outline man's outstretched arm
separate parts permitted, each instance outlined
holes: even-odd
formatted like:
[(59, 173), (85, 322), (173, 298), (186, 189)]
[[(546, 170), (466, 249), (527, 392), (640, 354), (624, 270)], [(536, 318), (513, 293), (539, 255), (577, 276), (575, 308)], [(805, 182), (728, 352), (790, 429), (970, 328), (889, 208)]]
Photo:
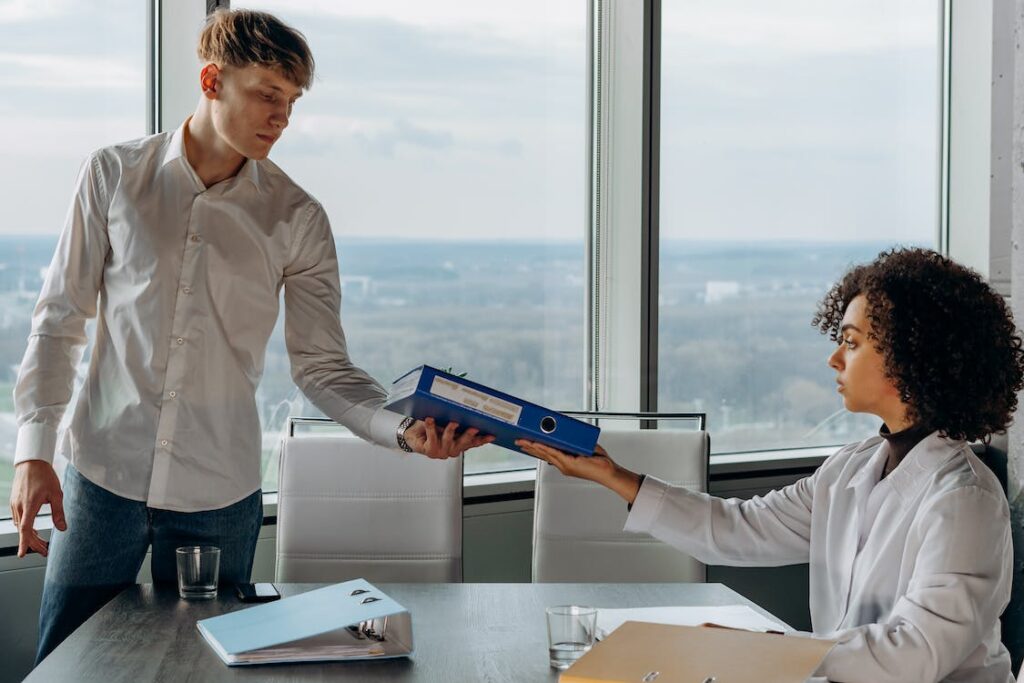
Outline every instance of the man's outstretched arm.
[(387, 393), (381, 385), (351, 361), (340, 319), (341, 290), (334, 241), (326, 214), (319, 204), (311, 202), (298, 222), (289, 265), (285, 270), (285, 338), (291, 363), (293, 380), (314, 405), (334, 420), (346, 426), (363, 439), (390, 448), (400, 447), (402, 437), (411, 450), (435, 458), (454, 457), (471, 448), (493, 441), (492, 437), (478, 435), (474, 429), (458, 434), (456, 425), (449, 425), (442, 431), (432, 421), (403, 425), (404, 417), (383, 408)]

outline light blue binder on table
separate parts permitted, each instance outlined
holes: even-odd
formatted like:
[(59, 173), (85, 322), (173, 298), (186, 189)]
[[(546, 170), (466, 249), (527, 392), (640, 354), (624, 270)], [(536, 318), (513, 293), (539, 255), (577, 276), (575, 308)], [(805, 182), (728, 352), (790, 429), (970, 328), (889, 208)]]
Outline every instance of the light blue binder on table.
[(543, 443), (571, 454), (589, 456), (593, 454), (600, 432), (598, 427), (427, 365), (422, 365), (394, 381), (384, 406), (388, 410), (419, 419), (433, 418), (442, 426), (454, 420), (462, 428), (475, 427), (483, 434), (496, 436), (495, 443), (508, 449), (523, 452), (513, 443), (520, 438)]
[(364, 579), (356, 579), (222, 615), (197, 621), (198, 630), (224, 662), (230, 666), (272, 663), (380, 659), (409, 656), (413, 653), (412, 625), (410, 612)]

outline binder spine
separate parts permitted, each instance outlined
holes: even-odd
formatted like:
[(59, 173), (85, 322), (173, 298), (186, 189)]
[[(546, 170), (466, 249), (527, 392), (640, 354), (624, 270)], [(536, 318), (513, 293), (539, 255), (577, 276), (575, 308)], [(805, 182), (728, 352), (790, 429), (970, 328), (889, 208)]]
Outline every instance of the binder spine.
[(397, 379), (385, 407), (421, 419), (431, 417), (443, 425), (455, 416), (462, 427), (474, 427), (483, 432), (497, 437), (497, 444), (515, 451), (521, 451), (513, 442), (520, 437), (545, 443), (566, 452), (578, 455), (592, 455), (600, 430), (595, 426), (465, 379), (448, 374), (429, 366), (422, 366)]

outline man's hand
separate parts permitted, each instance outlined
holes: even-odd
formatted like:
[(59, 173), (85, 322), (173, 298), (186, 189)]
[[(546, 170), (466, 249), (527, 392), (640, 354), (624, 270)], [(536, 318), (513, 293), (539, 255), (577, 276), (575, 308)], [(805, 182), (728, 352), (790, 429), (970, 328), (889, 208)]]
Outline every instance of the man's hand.
[(428, 418), (424, 421), (417, 421), (407, 429), (404, 436), (407, 444), (415, 451), (434, 459), (445, 459), (461, 455), (464, 451), (493, 442), (496, 437), (490, 436), (481, 436), (476, 428), (469, 428), (460, 435), (456, 436), (458, 425), (451, 421), (443, 430), (439, 430), (432, 418)]
[(526, 453), (555, 466), (562, 474), (593, 481), (610, 489), (621, 496), (628, 503), (633, 503), (640, 488), (640, 476), (616, 464), (603, 447), (597, 446), (592, 456), (576, 456), (537, 442), (520, 439), (514, 442)]
[(47, 543), (40, 538), (34, 527), (35, 518), (43, 504), (50, 503), (53, 526), (62, 531), (67, 530), (63, 506), (63, 495), (58, 478), (51, 464), (41, 460), (27, 460), (16, 465), (10, 503), (13, 520), (19, 531), (18, 558), (24, 557), (31, 549), (45, 557), (48, 552)]

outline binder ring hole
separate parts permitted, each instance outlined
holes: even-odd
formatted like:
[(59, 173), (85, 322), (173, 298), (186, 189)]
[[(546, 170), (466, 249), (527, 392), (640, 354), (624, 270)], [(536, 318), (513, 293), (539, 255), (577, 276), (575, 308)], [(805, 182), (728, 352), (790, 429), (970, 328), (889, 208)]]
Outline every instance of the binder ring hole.
[(367, 593), (370, 591), (363, 589), (355, 589), (357, 590), (353, 590), (350, 594), (351, 596), (355, 596)]
[(371, 596), (371, 597), (364, 598), (361, 602), (361, 604), (366, 604), (378, 601), (381, 599), (376, 597)]
[(555, 418), (551, 416), (546, 416), (540, 420), (540, 427), (543, 432), (547, 434), (554, 432), (557, 427), (557, 422)]

